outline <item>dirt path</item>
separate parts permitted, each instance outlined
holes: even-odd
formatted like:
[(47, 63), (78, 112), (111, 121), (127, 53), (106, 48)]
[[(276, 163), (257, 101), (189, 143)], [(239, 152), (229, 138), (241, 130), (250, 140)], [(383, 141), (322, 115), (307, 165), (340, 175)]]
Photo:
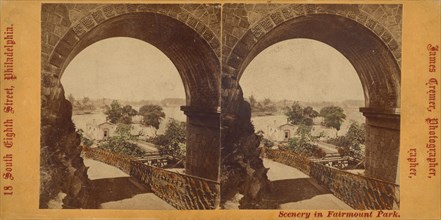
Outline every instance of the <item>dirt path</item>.
[(280, 205), (281, 209), (293, 209), (297, 210), (301, 209), (310, 210), (314, 209), (319, 210), (352, 210), (352, 208), (336, 197), (324, 188), (317, 184), (315, 180), (311, 178), (297, 169), (265, 158), (264, 163), (265, 167), (270, 168), (268, 172), (268, 177), (271, 181), (273, 185), (273, 193), (270, 195), (271, 199), (277, 200)]
[(100, 205), (100, 208), (105, 209), (121, 209), (144, 210), (175, 210), (175, 208), (151, 192), (138, 181), (134, 178), (114, 167), (101, 162), (89, 159), (84, 159), (85, 166), (89, 167), (88, 172), (89, 179), (92, 180), (92, 195)]

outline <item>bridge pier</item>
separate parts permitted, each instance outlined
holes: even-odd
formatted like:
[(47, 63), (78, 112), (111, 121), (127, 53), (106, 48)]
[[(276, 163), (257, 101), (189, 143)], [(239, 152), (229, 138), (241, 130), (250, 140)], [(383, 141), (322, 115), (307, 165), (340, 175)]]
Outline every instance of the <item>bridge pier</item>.
[(185, 168), (187, 174), (210, 179), (218, 182), (220, 178), (220, 128), (219, 130), (220, 122), (220, 109), (218, 108), (199, 107), (189, 106), (181, 106), (181, 110), (187, 115), (187, 147)]
[(360, 110), (366, 118), (366, 138), (365, 142), (366, 150), (365, 175), (371, 177), (398, 184), (398, 165), (400, 145), (400, 117), (399, 108), (378, 109), (374, 108), (360, 108)]

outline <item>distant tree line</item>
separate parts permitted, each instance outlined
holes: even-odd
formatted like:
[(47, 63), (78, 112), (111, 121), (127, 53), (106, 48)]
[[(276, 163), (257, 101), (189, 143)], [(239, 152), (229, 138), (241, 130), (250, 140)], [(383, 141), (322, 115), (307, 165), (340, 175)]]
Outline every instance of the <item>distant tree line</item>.
[(249, 98), (249, 101), (252, 112), (266, 112), (270, 113), (277, 112), (277, 108), (276, 105), (271, 99), (267, 98), (260, 102), (258, 101), (251, 95)]
[(71, 93), (68, 97), (68, 100), (72, 105), (73, 110), (86, 111), (93, 111), (97, 108), (96, 107), (92, 101), (88, 97), (84, 97), (80, 100), (76, 100)]
[(106, 119), (112, 123), (117, 124), (117, 123), (130, 124), (133, 122), (133, 117), (138, 115), (142, 117), (141, 124), (155, 128), (155, 135), (159, 127), (161, 122), (166, 116), (161, 106), (157, 105), (150, 104), (144, 105), (140, 107), (139, 112), (134, 109), (129, 105), (121, 106), (117, 100), (114, 100), (110, 105), (106, 105), (104, 113), (106, 114)]
[(285, 114), (289, 122), (294, 125), (303, 125), (310, 126), (314, 125), (314, 118), (321, 116), (323, 119), (322, 125), (329, 128), (334, 128), (339, 131), (343, 122), (346, 118), (344, 111), (341, 107), (337, 106), (326, 106), (321, 109), (320, 113), (315, 110), (310, 106), (302, 107), (298, 102), (294, 102), (292, 106), (285, 109)]

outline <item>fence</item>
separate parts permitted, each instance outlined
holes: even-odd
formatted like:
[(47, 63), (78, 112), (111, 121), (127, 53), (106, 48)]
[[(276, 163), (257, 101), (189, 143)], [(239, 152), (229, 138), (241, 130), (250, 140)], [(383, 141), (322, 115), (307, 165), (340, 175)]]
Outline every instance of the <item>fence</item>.
[(313, 162), (307, 158), (292, 152), (277, 150), (267, 150), (267, 158), (291, 166), (300, 170), (324, 186), (337, 197), (355, 209), (363, 210), (370, 209), (394, 209), (399, 207), (399, 185), (356, 174), (351, 173), (331, 167), (329, 167), (319, 163)]
[(184, 174), (180, 174), (144, 164), (134, 158), (114, 153), (106, 150), (95, 148), (84, 148), (84, 155), (89, 158), (103, 162), (116, 167), (127, 173), (131, 176), (136, 178), (150, 188), (154, 194), (166, 201), (171, 205), (178, 209), (214, 209), (218, 207), (219, 203), (219, 194), (220, 186), (218, 182), (202, 178)]

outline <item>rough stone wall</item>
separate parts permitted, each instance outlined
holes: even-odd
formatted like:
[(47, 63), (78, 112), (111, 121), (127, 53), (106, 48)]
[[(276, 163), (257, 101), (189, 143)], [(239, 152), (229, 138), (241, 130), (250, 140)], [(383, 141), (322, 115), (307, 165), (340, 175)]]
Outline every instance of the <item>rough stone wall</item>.
[(367, 114), (366, 127), (366, 134), (365, 145), (370, 147), (366, 147), (366, 157), (365, 161), (366, 175), (375, 178), (395, 183), (397, 179), (397, 161), (399, 160), (400, 140), (400, 118), (396, 115), (391, 115), (395, 117), (384, 115), (378, 119), (372, 115)]
[(360, 210), (385, 210), (398, 209), (400, 201), (399, 192), (399, 186), (391, 183), (369, 178), (359, 175), (354, 174), (316, 163), (311, 163), (311, 169), (310, 176), (326, 187), (337, 197), (355, 209)]
[[(398, 63), (401, 63), (401, 49), (402, 5), (378, 5), (374, 4), (364, 5), (350, 5), (300, 4), (224, 4), (223, 9), (222, 60), (224, 64), (223, 71), (233, 75), (239, 68), (247, 53), (259, 39), (280, 24), (288, 20), (301, 16), (317, 14), (329, 14), (341, 16), (356, 21), (372, 31), (387, 45), (393, 53)], [(243, 41), (244, 45), (237, 43)]]
[(266, 174), (268, 170), (263, 166), (263, 162), (259, 157), (259, 153), (257, 149), (260, 143), (261, 138), (254, 133), (254, 129), (251, 123), (251, 109), (249, 103), (243, 100), (243, 97), (239, 87), (239, 95), (236, 96), (238, 105), (235, 112), (227, 112), (223, 107), (221, 117), (221, 206), (237, 193), (244, 195), (240, 202), (239, 208), (244, 209), (260, 209), (277, 208), (271, 204), (266, 203), (263, 199), (264, 194), (270, 190), (270, 184)]
[(59, 74), (62, 69), (56, 69), (61, 67), (68, 55), (64, 50), (70, 48), (79, 41), (82, 36), (93, 28), (111, 18), (122, 15), (139, 12), (149, 12), (168, 16), (182, 22), (200, 34), (220, 58), (220, 9), (220, 5), (206, 4), (139, 4), (44, 4), (42, 8), (42, 66), (48, 68), (52, 66), (53, 70)]
[(136, 178), (147, 186), (158, 196), (166, 201), (171, 205), (178, 209), (186, 210), (193, 209), (214, 209), (218, 207), (219, 183), (207, 179), (168, 171), (160, 168), (146, 165), (138, 161), (134, 158), (116, 154), (105, 150), (94, 148), (95, 149), (85, 148), (85, 156), (108, 164), (117, 167), (131, 176)]
[(268, 158), (280, 163), (293, 167), (294, 167), (299, 170), (308, 175), (310, 174), (311, 166), (311, 161), (307, 158), (299, 155), (293, 152), (288, 151), (276, 150), (268, 150), (266, 154)]
[[(219, 113), (212, 113), (204, 115), (195, 116), (188, 112), (185, 113), (188, 115), (187, 122), (187, 143), (191, 144), (191, 146), (187, 147), (187, 152), (185, 162), (185, 167), (188, 174), (213, 180), (218, 181), (220, 173), (219, 171), (220, 161), (220, 144)], [(218, 160), (212, 159), (217, 158)]]
[(81, 148), (79, 147), (80, 139), (71, 120), (71, 113), (72, 115), (71, 105), (64, 97), (64, 93), (61, 87), (56, 86), (51, 89), (54, 102), (44, 105), (45, 110), (41, 112), (41, 125), (40, 178), (40, 208), (47, 208), (47, 203), (61, 192), (68, 194), (63, 200), (63, 208), (76, 208), (80, 207), (87, 208), (94, 208), (96, 204), (91, 203), (88, 199), (89, 183), (87, 176), (87, 170), (83, 163), (82, 159), (80, 156)]
[(399, 194), (399, 186), (393, 183), (375, 179), (360, 175), (354, 174), (341, 170), (310, 161), (309, 159), (291, 152), (276, 150), (269, 150), (267, 153), (268, 158), (295, 168), (300, 170), (331, 191), (334, 195), (346, 203), (353, 208), (359, 210), (368, 210), (395, 209), (399, 208), (400, 199)]

